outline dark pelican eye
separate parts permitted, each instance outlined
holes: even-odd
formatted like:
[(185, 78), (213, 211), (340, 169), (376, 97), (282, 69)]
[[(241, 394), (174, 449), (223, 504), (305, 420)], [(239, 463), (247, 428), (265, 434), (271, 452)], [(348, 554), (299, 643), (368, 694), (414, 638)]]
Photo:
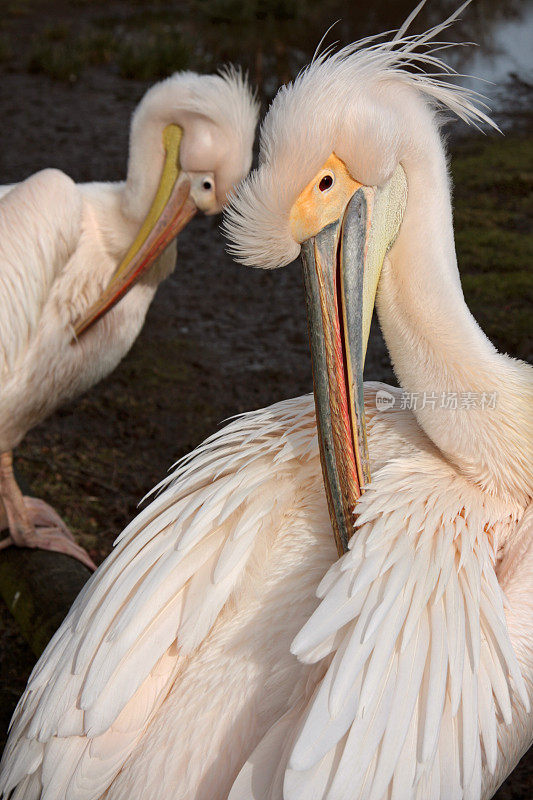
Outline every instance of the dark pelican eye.
[(322, 192), (327, 191), (333, 184), (333, 179), (332, 175), (326, 174), (320, 181), (318, 189)]
[(208, 191), (212, 189), (212, 184), (210, 180), (206, 179), (205, 178), (202, 185), (204, 190)]

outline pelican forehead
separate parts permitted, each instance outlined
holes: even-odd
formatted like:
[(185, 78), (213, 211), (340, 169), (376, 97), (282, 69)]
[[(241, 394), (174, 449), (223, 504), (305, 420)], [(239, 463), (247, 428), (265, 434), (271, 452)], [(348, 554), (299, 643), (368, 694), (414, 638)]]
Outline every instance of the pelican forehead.
[[(380, 41), (375, 37), (357, 42), (336, 52), (321, 55), (291, 84), (280, 89), (264, 121), (261, 132), (259, 168), (242, 183), (227, 209), (223, 228), (230, 242), (229, 250), (236, 259), (246, 265), (273, 268), (287, 264), (298, 256), (300, 249), (291, 232), (291, 209), (299, 196), (331, 154), (335, 153), (346, 165), (352, 177), (363, 184), (380, 186), (390, 179), (414, 138), (423, 136), (424, 126), (434, 126), (433, 115), (439, 109), (451, 110), (465, 121), (475, 124), (480, 121), (493, 124), (476, 102), (475, 92), (453, 85), (447, 80), (450, 70), (431, 50), (419, 51), (443, 30), (441, 25), (419, 36), (396, 37), (389, 41)], [(404, 104), (407, 97), (416, 114), (406, 114)], [(431, 66), (432, 76), (419, 71), (422, 66)]]
[(300, 243), (317, 234), (322, 228), (338, 219), (344, 211), (348, 202), (354, 193), (362, 184), (353, 178), (343, 161), (332, 153), (325, 163), (301, 193), (292, 207), (290, 214), (290, 230), (294, 239)]

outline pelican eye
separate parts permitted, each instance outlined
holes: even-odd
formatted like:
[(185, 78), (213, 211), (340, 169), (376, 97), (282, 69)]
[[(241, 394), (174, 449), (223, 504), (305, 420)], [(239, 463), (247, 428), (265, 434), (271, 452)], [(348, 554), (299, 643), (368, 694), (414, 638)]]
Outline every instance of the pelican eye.
[(334, 182), (334, 178), (331, 174), (327, 174), (322, 177), (319, 183), (318, 189), (322, 192), (324, 192), (330, 189)]
[(212, 183), (210, 180), (206, 179), (205, 179), (202, 184), (203, 189), (206, 191), (208, 191), (212, 189)]

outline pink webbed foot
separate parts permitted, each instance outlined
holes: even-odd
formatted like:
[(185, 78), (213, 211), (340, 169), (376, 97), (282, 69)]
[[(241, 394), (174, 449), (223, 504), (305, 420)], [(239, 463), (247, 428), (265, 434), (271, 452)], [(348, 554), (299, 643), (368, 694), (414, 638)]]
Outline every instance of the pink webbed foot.
[(52, 506), (41, 499), (25, 495), (23, 498), (25, 507), (28, 511), (31, 520), (36, 528), (57, 528), (67, 538), (75, 543), (75, 538), (66, 524)]
[(9, 536), (0, 542), (0, 550), (11, 545), (54, 551), (69, 555), (80, 561), (91, 570), (95, 570), (96, 566), (86, 551), (76, 543), (72, 534), (62, 519), (52, 507), (38, 498), (23, 496), (13, 474), (12, 451), (5, 451), (0, 454), (0, 530), (8, 528)]
[[(0, 549), (13, 545), (57, 552), (68, 555), (80, 561), (92, 571), (96, 570), (96, 566), (84, 548), (77, 544), (71, 531), (54, 509), (44, 501), (33, 497), (25, 496), (23, 499), (25, 512), (23, 520), (16, 519), (8, 512), (8, 526), (11, 534), (0, 542)], [(14, 527), (16, 531), (14, 536), (12, 532)]]

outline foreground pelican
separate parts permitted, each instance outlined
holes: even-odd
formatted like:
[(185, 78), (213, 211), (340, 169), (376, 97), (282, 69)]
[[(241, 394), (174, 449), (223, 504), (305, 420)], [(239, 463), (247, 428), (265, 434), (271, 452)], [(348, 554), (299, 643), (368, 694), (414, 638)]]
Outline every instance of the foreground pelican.
[[(240, 418), (208, 440), (179, 465), (156, 498), (121, 535), (112, 554), (91, 579), (37, 665), (15, 714), (0, 776), (0, 791), (16, 800), (167, 800), (260, 800), (488, 798), (526, 748), (531, 735), (528, 696), (531, 692), (530, 597), (523, 593), (533, 569), (528, 533), (530, 484), (524, 461), (525, 393), (532, 391), (525, 366), (497, 354), (466, 311), (456, 271), (445, 160), (431, 103), (450, 108), (472, 121), (482, 118), (465, 92), (404, 69), (414, 63), (433, 63), (414, 49), (442, 30), (441, 25), (425, 36), (372, 46), (363, 43), (316, 62), (275, 100), (263, 130), (261, 167), (239, 193), (229, 225), (242, 257), (269, 267), (293, 259), (303, 238), (308, 292), (318, 284), (312, 270), (337, 263), (331, 248), (340, 236), (338, 219), (344, 219), (339, 268), (344, 269), (345, 311), (341, 328), (336, 301), (330, 319), (310, 294), (311, 336), (327, 490), (340, 543), (351, 533), (352, 498), (360, 483), (352, 441), (363, 456), (365, 421), (371, 466), (361, 458), (361, 474), (373, 479), (358, 503), (358, 527), (351, 550), (338, 561), (323, 483), (312, 398), (290, 400)], [(397, 238), (383, 266), (378, 301), (383, 327), (403, 384), (417, 389), (501, 391), (496, 410), (418, 414), (398, 407), (402, 391), (388, 388), (395, 410), (376, 409), (377, 384), (366, 386), (366, 420), (361, 416), (360, 385), (346, 391), (347, 363), (358, 382), (364, 347), (373, 298), (371, 289), (358, 299), (358, 283), (374, 278), (396, 233)], [(323, 275), (321, 301), (330, 302), (331, 275)], [(504, 616), (501, 586), (508, 592), (508, 618)]]
[(91, 566), (91, 561), (52, 508), (36, 498), (23, 498), (12, 474), (12, 451), (28, 431), (63, 403), (81, 393), (112, 371), (131, 347), (142, 326), (157, 286), (174, 268), (177, 248), (168, 245), (199, 209), (208, 214), (219, 212), (234, 184), (244, 177), (250, 166), (258, 107), (240, 73), (228, 69), (219, 75), (203, 76), (188, 72), (178, 73), (149, 90), (133, 116), (127, 180), (122, 183), (96, 183), (77, 185), (59, 170), (43, 170), (18, 185), (0, 188), (0, 530), (9, 526), (9, 535), (0, 545), (15, 544), (69, 552)]

